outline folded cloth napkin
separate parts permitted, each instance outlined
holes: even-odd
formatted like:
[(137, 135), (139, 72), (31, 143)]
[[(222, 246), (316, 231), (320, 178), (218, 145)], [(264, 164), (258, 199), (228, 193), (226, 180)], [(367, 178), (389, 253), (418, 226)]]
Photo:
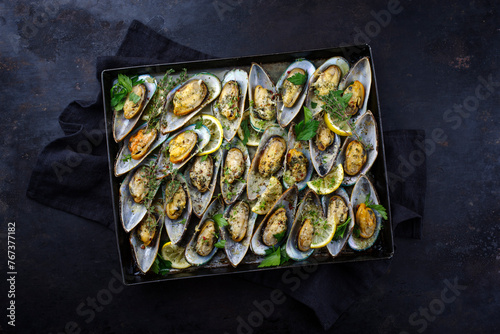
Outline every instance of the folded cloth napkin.
[[(94, 103), (76, 101), (67, 106), (58, 119), (65, 136), (55, 140), (44, 148), (33, 171), (27, 192), (29, 197), (45, 205), (96, 221), (110, 228), (114, 229), (106, 147), (104, 140), (102, 94), (101, 92)], [(330, 266), (317, 266), (307, 279), (303, 279), (298, 286), (283, 278), (284, 270), (268, 271), (248, 274), (244, 277), (269, 286), (281, 289), (297, 300), (312, 308), (325, 328), (329, 328), (349, 305), (371, 287), (377, 278), (387, 271), (390, 261), (371, 261)], [(418, 149), (416, 140), (423, 141), (424, 131), (393, 131), (384, 134), (388, 169), (391, 177), (392, 221), (393, 229), (400, 223), (409, 222), (408, 226), (400, 228), (403, 235), (417, 238), (421, 237), (421, 222), (425, 192), (425, 161), (414, 167), (412, 173), (398, 169), (400, 158), (407, 159), (410, 153)], [(97, 62), (97, 77), (99, 81), (102, 69), (137, 65), (206, 59), (210, 56), (176, 43), (156, 33), (138, 21), (133, 21), (116, 56), (99, 58)], [(139, 50), (148, 50), (149, 58), (145, 58)]]

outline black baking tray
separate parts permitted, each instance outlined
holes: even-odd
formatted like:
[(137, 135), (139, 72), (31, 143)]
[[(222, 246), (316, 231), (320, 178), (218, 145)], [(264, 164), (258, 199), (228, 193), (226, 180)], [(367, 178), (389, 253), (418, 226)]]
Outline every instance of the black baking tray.
[[(379, 103), (374, 61), (371, 50), (370, 45), (357, 45), (338, 48), (331, 48), (292, 52), (219, 59), (161, 64), (129, 67), (104, 70), (101, 74), (102, 81), (104, 112), (106, 123), (106, 133), (109, 168), (117, 243), (123, 280), (126, 285), (139, 284), (149, 282), (217, 275), (274, 269), (278, 268), (304, 266), (314, 264), (332, 264), (336, 263), (388, 259), (393, 256), (394, 251), (388, 182), (383, 136), (382, 117)], [(388, 220), (383, 222), (383, 227), (375, 244), (367, 250), (358, 252), (350, 249), (348, 244), (337, 257), (332, 258), (325, 248), (315, 251), (309, 259), (299, 262), (290, 262), (280, 267), (258, 268), (256, 263), (248, 264), (243, 262), (235, 269), (230, 264), (215, 266), (207, 265), (183, 271), (171, 271), (167, 276), (162, 276), (151, 273), (141, 275), (135, 265), (129, 242), (129, 235), (123, 229), (120, 221), (119, 202), (119, 187), (124, 177), (115, 178), (113, 170), (114, 162), (121, 145), (114, 142), (112, 132), (112, 125), (113, 113), (110, 103), (110, 90), (119, 73), (130, 75), (150, 74), (154, 76), (161, 76), (169, 69), (173, 69), (177, 73), (186, 68), (189, 74), (221, 68), (230, 67), (248, 69), (252, 62), (260, 63), (266, 70), (271, 72), (279, 70), (284, 71), (287, 65), (299, 58), (304, 58), (315, 63), (317, 68), (324, 60), (336, 56), (341, 56), (347, 59), (351, 65), (363, 57), (369, 57), (372, 71), (372, 83), (368, 103), (368, 110), (372, 111), (378, 124), (379, 136), (379, 154), (368, 175), (374, 184), (382, 205), (387, 208)], [(273, 80), (276, 84), (277, 78), (270, 73)], [(196, 224), (191, 222), (191, 226)]]

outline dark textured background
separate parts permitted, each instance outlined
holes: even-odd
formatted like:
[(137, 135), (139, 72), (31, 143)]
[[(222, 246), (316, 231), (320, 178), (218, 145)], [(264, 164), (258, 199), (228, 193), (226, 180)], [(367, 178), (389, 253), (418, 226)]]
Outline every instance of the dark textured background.
[[(63, 108), (74, 99), (93, 100), (100, 89), (95, 74), (95, 57), (115, 54), (131, 20), (137, 19), (177, 42), (216, 56), (226, 57), (338, 46), (342, 44), (370, 43), (373, 53), (385, 130), (423, 128), (430, 139), (433, 129), (442, 128), (446, 139), (427, 154), (428, 178), (423, 240), (396, 239), (396, 253), (389, 273), (341, 316), (329, 332), (491, 333), (500, 331), (500, 245), (499, 192), (500, 176), (500, 75), (498, 68), (500, 40), (499, 3), (492, 1), (401, 1), (402, 12), (394, 15), (384, 28), (379, 25), (372, 15), (388, 8), (388, 1), (251, 1), (223, 0), (203, 2), (193, 1), (79, 1), (76, 5), (67, 0), (17, 1), (0, 1), (0, 89), (1, 121), (0, 170), (1, 192), (0, 196), (2, 271), (6, 271), (6, 222), (16, 222), (17, 279), (16, 283), (17, 333), (60, 333), (72, 320), (86, 333), (216, 332), (237, 332), (239, 315), (245, 319), (256, 309), (252, 301), (269, 299), (271, 290), (257, 286), (236, 275), (124, 288), (87, 323), (90, 317), (77, 315), (77, 308), (89, 298), (94, 298), (114, 280), (113, 271), (119, 269), (114, 233), (92, 222), (42, 206), (26, 198), (25, 193), (31, 171), (42, 148), (52, 140), (63, 135), (56, 120)], [(297, 333), (323, 331), (312, 311), (288, 297), (254, 332)], [(447, 280), (467, 287), (436, 316), (411, 315), (421, 309), (438, 305)], [(488, 75), (497, 85), (486, 100), (475, 100), (476, 88)], [(217, 288), (236, 280), (240, 286), (231, 301), (219, 298)], [(6, 281), (1, 279), (1, 331), (12, 330), (6, 324)], [(470, 111), (462, 116), (450, 110), (468, 102)]]

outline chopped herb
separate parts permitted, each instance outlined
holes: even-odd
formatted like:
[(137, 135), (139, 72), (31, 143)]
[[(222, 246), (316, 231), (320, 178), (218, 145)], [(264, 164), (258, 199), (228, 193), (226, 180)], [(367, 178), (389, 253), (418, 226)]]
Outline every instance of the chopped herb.
[(195, 129), (199, 129), (203, 126), (203, 122), (201, 119), (195, 123)]
[(124, 155), (122, 159), (123, 162), (126, 162), (131, 161), (132, 157), (131, 158), (131, 154), (126, 154), (128, 155)]
[(315, 102), (311, 102), (311, 108), (316, 109), (317, 105), (317, 103)]
[(290, 82), (295, 85), (302, 85), (306, 82), (307, 78), (307, 76), (303, 74), (299, 73), (295, 73), (294, 75), (286, 79)]
[(358, 225), (355, 225), (353, 229), (353, 236), (359, 238), (360, 236), (360, 230)]
[(208, 154), (203, 156), (202, 155), (201, 161), (203, 162), (207, 160), (208, 156)]
[(186, 223), (186, 219), (185, 218), (180, 221), (177, 223), (184, 224)]
[(222, 240), (218, 241), (215, 245), (215, 247), (219, 248), (220, 249), (224, 249), (226, 242), (226, 240)]
[(286, 233), (286, 229), (285, 231), (283, 231), (279, 233), (273, 235), (277, 240), (277, 242), (280, 242), (284, 237)]

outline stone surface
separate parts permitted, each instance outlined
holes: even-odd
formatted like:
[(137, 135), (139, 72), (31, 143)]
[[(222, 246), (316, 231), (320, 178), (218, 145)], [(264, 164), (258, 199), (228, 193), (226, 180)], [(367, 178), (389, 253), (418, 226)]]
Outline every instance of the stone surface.
[[(490, 1), (336, 1), (260, 1), (220, 0), (201, 3), (196, 1), (89, 1), (47, 0), (36, 2), (22, 1), (0, 1), (0, 101), (2, 105), (0, 183), (1, 245), (6, 245), (6, 222), (16, 222), (16, 264), (18, 274), (16, 284), (17, 330), (24, 333), (70, 333), (75, 325), (84, 333), (153, 333), (165, 331), (181, 333), (238, 332), (241, 318), (247, 321), (256, 309), (253, 302), (269, 299), (271, 290), (257, 286), (235, 275), (121, 288), (113, 274), (119, 267), (114, 234), (99, 225), (40, 205), (26, 198), (25, 193), (31, 171), (42, 148), (50, 141), (63, 135), (56, 120), (63, 108), (74, 99), (93, 100), (99, 91), (95, 70), (96, 57), (115, 53), (131, 21), (136, 18), (177, 42), (216, 56), (229, 57), (367, 43), (373, 48), (384, 129), (424, 128), (429, 139), (433, 133), (446, 138), (428, 146), (427, 159), (428, 180), (423, 240), (396, 239), (396, 251), (390, 272), (343, 314), (330, 331), (338, 333), (364, 332), (491, 333), (500, 331), (498, 312), (500, 305), (500, 221), (499, 217), (500, 157), (500, 74), (498, 70), (500, 40), (498, 24), (500, 4)], [(311, 310), (288, 298), (252, 332), (298, 333), (323, 331)], [(236, 280), (241, 287), (232, 300), (221, 300), (218, 290)], [(452, 302), (443, 302), (442, 291), (455, 281), (462, 287)], [(492, 80), (491, 94), (482, 100), (475, 98), (483, 78)], [(11, 332), (3, 314), (0, 331)], [(93, 310), (89, 305), (95, 297), (102, 306)], [(7, 290), (6, 280), (2, 280), (2, 297)], [(435, 314), (423, 315), (429, 307)]]

